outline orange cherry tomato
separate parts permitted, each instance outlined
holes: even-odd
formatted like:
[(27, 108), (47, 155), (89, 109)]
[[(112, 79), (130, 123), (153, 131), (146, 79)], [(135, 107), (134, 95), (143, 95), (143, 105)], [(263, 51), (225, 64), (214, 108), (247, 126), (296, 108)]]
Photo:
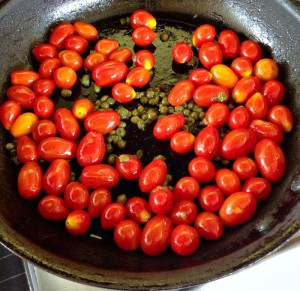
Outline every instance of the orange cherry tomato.
[(146, 69), (147, 70), (151, 70), (155, 65), (155, 59), (154, 54), (147, 50), (141, 50), (137, 52), (134, 58), (134, 63), (136, 67), (142, 67)]
[(253, 71), (253, 66), (252, 62), (249, 58), (245, 57), (237, 57), (232, 61), (231, 66), (230, 66), (233, 72), (240, 78), (244, 77), (251, 76)]
[(6, 92), (6, 97), (7, 95), (8, 99), (13, 100), (19, 103), (22, 109), (32, 109), (33, 107), (34, 101), (36, 98), (36, 96), (34, 92), (29, 88), (25, 86), (18, 85), (14, 85), (14, 86), (9, 87)]
[(206, 42), (200, 47), (199, 52), (199, 58), (201, 63), (205, 68), (209, 69), (213, 67), (214, 65), (221, 64), (223, 60), (223, 57), (221, 48), (219, 44), (218, 43), (210, 42)]
[(258, 171), (256, 164), (254, 160), (248, 157), (240, 157), (234, 161), (232, 168), (233, 170), (238, 176), (241, 180), (247, 180), (251, 178), (255, 177)]
[(192, 37), (192, 41), (193, 45), (199, 48), (206, 42), (213, 42), (216, 36), (216, 31), (214, 27), (212, 25), (208, 24), (204, 24), (197, 27), (197, 28), (193, 33)]
[(260, 46), (257, 42), (248, 39), (248, 40), (243, 41), (240, 45), (239, 52), (239, 56), (248, 58), (254, 63), (261, 59), (262, 55), (262, 50)]
[(210, 72), (212, 77), (211, 81), (215, 84), (226, 87), (226, 88), (231, 89), (235, 86), (238, 81), (238, 78), (234, 72), (228, 66), (221, 64), (216, 64), (218, 65), (214, 65), (210, 70)]
[(209, 107), (205, 114), (205, 121), (208, 127), (209, 126), (213, 126), (217, 128), (218, 128), (222, 126), (227, 122), (229, 115), (229, 109), (227, 105), (223, 103), (215, 103)]
[(91, 222), (91, 218), (88, 212), (87, 212), (83, 210), (75, 210), (71, 212), (70, 212), (67, 217), (65, 222), (65, 226), (68, 232), (73, 235), (81, 235), (85, 234), (88, 230), (90, 226)]
[(284, 132), (289, 132), (292, 130), (293, 126), (293, 116), (291, 111), (290, 110), (290, 109), (283, 105), (276, 105), (272, 107), (271, 107), (268, 114), (268, 119), (269, 121), (274, 123), (275, 124)]
[(112, 97), (118, 102), (124, 104), (130, 102), (135, 98), (136, 94), (135, 89), (134, 91), (133, 87), (126, 83), (117, 83), (117, 84), (113, 86), (111, 93), (112, 93)]
[(126, 63), (130, 61), (132, 58), (132, 53), (130, 49), (126, 48), (120, 48), (122, 49), (118, 49), (112, 52), (108, 57), (109, 60), (114, 60)]
[(193, 83), (194, 87), (197, 88), (202, 85), (207, 84), (209, 84), (211, 81), (211, 73), (207, 70), (203, 68), (199, 68), (192, 71), (189, 76), (189, 80)]
[(148, 84), (150, 80), (150, 75), (149, 71), (142, 67), (136, 67), (132, 69), (131, 69), (127, 75), (126, 79), (126, 83), (133, 87), (141, 88)]
[(73, 35), (75, 31), (73, 26), (71, 23), (65, 22), (66, 23), (62, 23), (56, 26), (51, 33), (49, 39), (49, 43), (53, 45), (59, 50), (60, 50), (64, 49), (64, 44), (65, 40), (69, 35)]
[(18, 138), (22, 136), (31, 134), (32, 131), (34, 126), (38, 123), (39, 119), (38, 119), (37, 115), (31, 112), (26, 112), (19, 115), (14, 122), (11, 127), (10, 132), (15, 138)]
[(62, 65), (63, 66), (71, 68), (75, 71), (77, 71), (81, 69), (83, 65), (83, 61), (81, 56), (80, 55), (80, 54), (75, 51), (71, 50), (64, 50), (60, 52), (58, 56), (60, 61)]
[(31, 137), (27, 136), (23, 136), (17, 139), (17, 156), (19, 161), (24, 164), (28, 162), (37, 162), (39, 159), (39, 157), (37, 149), (37, 145), (34, 140)]
[(57, 87), (61, 89), (71, 89), (75, 84), (77, 80), (77, 76), (76, 72), (72, 68), (64, 66), (63, 67), (59, 67), (54, 73), (53, 75), (53, 79)]
[(101, 39), (96, 43), (95, 48), (96, 52), (100, 53), (108, 57), (111, 53), (119, 48), (119, 44), (116, 40), (108, 39)]
[(81, 99), (76, 100), (72, 107), (72, 114), (79, 120), (83, 120), (92, 113), (94, 112), (94, 106), (93, 102), (89, 99), (85, 98), (81, 98)]
[(219, 35), (218, 39), (218, 43), (221, 47), (223, 56), (225, 59), (232, 59), (236, 57), (238, 55), (239, 51), (239, 40), (238, 36), (235, 31), (229, 29), (227, 30), (223, 30)]
[(254, 76), (258, 77), (262, 82), (266, 82), (272, 80), (277, 79), (277, 78), (279, 74), (279, 70), (278, 66), (274, 60), (267, 58), (263, 58), (265, 59), (260, 59), (254, 66), (253, 72)]
[(132, 29), (135, 29), (141, 26), (146, 26), (150, 28), (150, 29), (154, 29), (156, 26), (156, 20), (154, 16), (147, 11), (145, 10), (138, 10), (133, 13), (132, 14), (130, 18), (130, 22)]
[(180, 81), (173, 87), (168, 96), (168, 102), (173, 106), (178, 106), (182, 105), (191, 99), (192, 99), (195, 89), (193, 84), (192, 81), (188, 80), (184, 80)]
[(19, 70), (12, 72), (10, 77), (12, 85), (19, 85), (23, 86), (32, 87), (34, 84), (40, 77), (38, 73), (34, 71), (30, 70)]
[(107, 59), (107, 58), (104, 54), (96, 52), (89, 54), (84, 60), (84, 67), (88, 70), (92, 71), (96, 66), (106, 61)]
[(45, 43), (35, 46), (34, 49), (31, 51), (38, 62), (42, 62), (44, 60), (48, 58), (57, 58), (58, 54), (58, 52), (57, 48), (53, 45)]
[[(47, 58), (43, 60), (39, 67), (39, 73), (41, 78), (46, 79), (52, 79), (55, 71), (60, 67), (61, 67), (61, 64), (59, 59), (55, 57), (56, 58)], [(58, 58), (58, 55), (57, 56)]]
[(220, 168), (222, 169), (217, 170), (215, 174), (215, 181), (216, 185), (224, 194), (228, 196), (240, 190), (241, 186), (241, 182), (237, 174), (233, 171), (229, 169), (225, 168)]
[(96, 27), (91, 24), (85, 22), (79, 21), (77, 21), (73, 23), (74, 31), (75, 29), (75, 34), (79, 35), (89, 41), (94, 41), (98, 36), (98, 32)]
[(67, 37), (65, 41), (65, 49), (74, 51), (81, 55), (82, 54), (87, 50), (88, 46), (88, 42), (86, 39), (79, 35), (71, 35)]
[(262, 119), (262, 120), (266, 118), (269, 110), (267, 101), (263, 95), (259, 92), (258, 92), (254, 94), (246, 101), (245, 107), (248, 111), (250, 116), (250, 119)]
[(17, 118), (22, 112), (22, 109), (20, 105), (17, 101), (12, 100), (8, 100), (3, 103), (0, 108), (0, 119), (3, 126), (6, 130), (10, 130), (12, 128), (11, 127)]
[(195, 136), (191, 133), (187, 131), (179, 131), (172, 136), (170, 141), (170, 145), (173, 151), (180, 154), (184, 154), (190, 151), (194, 146)]
[(132, 35), (132, 39), (135, 44), (141, 46), (148, 46), (151, 44), (152, 44), (156, 37), (156, 33), (151, 29), (146, 26), (140, 26), (133, 31)]

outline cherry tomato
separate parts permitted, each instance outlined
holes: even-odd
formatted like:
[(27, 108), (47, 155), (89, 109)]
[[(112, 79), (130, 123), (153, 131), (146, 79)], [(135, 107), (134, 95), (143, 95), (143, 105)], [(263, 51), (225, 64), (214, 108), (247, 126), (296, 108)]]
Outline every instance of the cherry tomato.
[(81, 98), (81, 99), (76, 100), (72, 107), (72, 114), (79, 120), (83, 120), (92, 113), (94, 112), (94, 106), (93, 102), (89, 99), (85, 98)]
[(120, 48), (122, 49), (118, 49), (112, 52), (108, 57), (109, 60), (113, 60), (122, 62), (126, 63), (130, 61), (132, 58), (132, 53), (130, 49), (126, 48)]
[(227, 88), (226, 87), (213, 84), (205, 84), (200, 86), (195, 90), (193, 95), (193, 99), (198, 106), (208, 108), (206, 107), (210, 107), (213, 104), (219, 102), (226, 103), (229, 99), (229, 92)]
[(143, 169), (139, 177), (138, 183), (139, 183), (140, 190), (145, 193), (149, 192), (158, 186), (161, 186), (165, 180), (167, 173), (167, 167), (164, 161), (162, 160), (153, 160), (153, 161), (146, 165)]
[(45, 195), (40, 201), (38, 205), (38, 209), (39, 213), (44, 219), (56, 221), (54, 220), (62, 220), (66, 219), (70, 212), (66, 205), (65, 201), (60, 197), (56, 195)]
[(194, 227), (187, 225), (177, 225), (173, 230), (171, 234), (170, 242), (170, 246), (174, 253), (175, 253), (182, 256), (188, 256), (192, 254), (196, 251), (198, 247), (200, 242), (200, 238), (198, 233), (196, 229)]
[(175, 203), (172, 208), (170, 212), (169, 216), (174, 226), (175, 225), (185, 224), (189, 224), (193, 223), (197, 215), (197, 209), (196, 205), (193, 201), (184, 199), (186, 200), (180, 200)]
[(230, 66), (232, 70), (239, 78), (251, 76), (253, 71), (253, 66), (252, 62), (249, 58), (245, 57), (237, 57), (232, 61), (231, 66)]
[(279, 70), (278, 66), (274, 60), (267, 58), (263, 58), (265, 59), (261, 59), (254, 65), (253, 74), (263, 82), (266, 82), (272, 80), (277, 79), (277, 78), (279, 74)]
[(112, 97), (118, 102), (123, 104), (131, 102), (135, 97), (136, 95), (136, 93), (132, 86), (126, 83), (119, 83), (115, 85), (114, 85), (111, 92), (112, 93)]
[(204, 24), (197, 27), (197, 28), (193, 33), (192, 37), (192, 41), (193, 45), (199, 48), (206, 42), (213, 42), (216, 36), (216, 31), (214, 27), (212, 25), (208, 24)]
[(270, 182), (265, 179), (261, 177), (252, 177), (244, 183), (242, 187), (242, 191), (249, 192), (251, 192), (255, 197), (258, 203), (259, 202), (265, 200), (269, 195), (271, 191), (271, 186)]
[(220, 46), (222, 50), (223, 57), (226, 59), (231, 59), (236, 58), (239, 52), (239, 45), (240, 45), (238, 36), (235, 31), (228, 29), (227, 30), (223, 30), (219, 35), (218, 39), (218, 43)]
[(23, 136), (17, 139), (17, 157), (20, 162), (24, 164), (31, 161), (32, 162), (36, 162), (39, 160), (39, 156), (37, 150), (37, 145), (34, 141), (33, 139), (28, 136)]
[(231, 170), (229, 169), (223, 168), (218, 170), (217, 170), (215, 174), (215, 181), (216, 185), (224, 194), (228, 196), (234, 193), (239, 191), (241, 187), (241, 183), (239, 178), (237, 174)]
[(117, 50), (119, 48), (119, 44), (116, 40), (108, 39), (101, 39), (96, 43), (95, 48), (96, 52), (100, 53), (106, 56), (107, 57), (113, 52)]
[(22, 136), (31, 134), (33, 128), (39, 121), (38, 116), (31, 112), (26, 112), (19, 115), (14, 122), (11, 127), (10, 132), (11, 133), (13, 137), (18, 138)]
[(70, 212), (67, 217), (65, 222), (65, 226), (68, 232), (73, 235), (82, 235), (86, 233), (90, 227), (91, 221), (90, 215), (85, 211), (83, 210), (75, 210), (71, 212)]
[(124, 205), (118, 202), (113, 202), (105, 207), (102, 212), (100, 220), (101, 226), (104, 229), (112, 229), (116, 227), (119, 223), (125, 219), (126, 215), (126, 210)]
[(236, 226), (244, 223), (250, 220), (253, 216), (255, 212), (257, 207), (257, 203), (255, 198), (252, 193), (243, 191), (239, 191), (234, 193), (226, 198), (219, 212), (219, 215), (223, 224), (226, 226)]
[(206, 69), (202, 68), (199, 68), (192, 71), (189, 76), (189, 80), (191, 81), (195, 88), (197, 88), (202, 85), (207, 84), (209, 84), (211, 81), (211, 77), (212, 77), (210, 72)]
[(139, 227), (137, 223), (131, 220), (124, 220), (120, 222), (119, 222), (115, 228), (114, 231), (114, 240), (118, 247), (123, 250), (126, 251), (133, 251), (137, 249), (140, 245), (141, 241), (141, 235), (142, 231), (140, 227)]
[(69, 50), (64, 50), (60, 52), (59, 53), (58, 57), (62, 65), (63, 66), (71, 68), (75, 71), (77, 71), (81, 69), (83, 65), (83, 60), (79, 53), (75, 52), (77, 51)]
[(200, 192), (200, 185), (197, 180), (193, 177), (189, 176), (185, 176), (185, 177), (180, 178), (176, 183), (174, 187), (173, 192), (174, 201), (185, 200), (193, 200), (197, 198)]
[(40, 77), (45, 79), (49, 79), (53, 78), (54, 73), (61, 65), (60, 60), (57, 58), (47, 58), (43, 60), (39, 67), (39, 73)]
[(262, 50), (259, 44), (256, 42), (252, 40), (244, 40), (240, 45), (239, 52), (239, 56), (248, 58), (254, 63), (256, 63), (262, 56)]
[(149, 46), (154, 41), (156, 37), (156, 33), (151, 29), (146, 26), (140, 26), (135, 29), (132, 34), (132, 39), (135, 44), (142, 47)]
[(139, 88), (143, 87), (149, 83), (150, 79), (150, 75), (149, 71), (142, 67), (136, 67), (132, 69), (131, 69), (128, 74), (126, 78), (126, 84), (127, 82), (130, 86)]
[(244, 128), (248, 127), (250, 120), (250, 116), (248, 110), (243, 106), (237, 106), (239, 107), (235, 107), (229, 114), (228, 119), (228, 125), (231, 130), (240, 128)]
[(98, 32), (96, 27), (91, 24), (85, 22), (79, 21), (77, 21), (73, 23), (73, 26), (76, 34), (84, 38), (89, 41), (91, 41), (95, 40), (98, 36)]
[(147, 222), (151, 217), (152, 215), (150, 207), (148, 202), (144, 199), (140, 197), (136, 196), (131, 198), (127, 201), (125, 206), (126, 210), (126, 214), (128, 218), (134, 221), (139, 224), (143, 224)]
[(291, 131), (293, 127), (293, 116), (291, 111), (290, 110), (290, 109), (283, 105), (276, 105), (272, 107), (271, 107), (268, 114), (268, 119), (271, 123), (272, 122), (278, 126), (282, 131), (286, 133)]
[(88, 46), (88, 42), (86, 39), (79, 35), (69, 35), (65, 40), (65, 49), (74, 51), (81, 55), (82, 54), (87, 50)]
[(34, 84), (40, 77), (38, 73), (34, 71), (30, 70), (16, 70), (18, 71), (13, 71), (10, 76), (11, 81), (12, 85), (19, 85), (28, 87), (32, 87)]
[(154, 16), (147, 11), (145, 10), (135, 10), (137, 11), (133, 12), (130, 18), (130, 24), (133, 30), (141, 26), (146, 26), (150, 28), (150, 29), (154, 29), (156, 26), (156, 20)]
[(280, 81), (276, 80), (270, 80), (265, 83), (262, 88), (262, 93), (266, 99), (268, 104), (271, 108), (271, 106), (279, 105), (284, 98), (285, 92), (285, 88), (283, 84)]
[(243, 104), (247, 102), (247, 101), (253, 94), (261, 91), (261, 83), (260, 81), (257, 77), (251, 76), (247, 77), (244, 77), (239, 80), (234, 87), (232, 91), (231, 95), (234, 101), (239, 104)]
[(59, 67), (58, 69), (54, 71), (53, 75), (53, 79), (55, 83), (56, 86), (61, 89), (68, 89), (72, 88), (75, 84), (77, 80), (77, 75), (73, 68), (68, 67), (64, 66), (63, 67)]
[(263, 139), (256, 144), (254, 153), (255, 161), (257, 165), (259, 172), (263, 177), (269, 181), (274, 182), (279, 180), (283, 176), (285, 168), (285, 157), (283, 152), (279, 145), (272, 140), (268, 139)]
[(218, 154), (220, 143), (220, 138), (218, 130), (214, 127), (212, 126), (211, 126), (203, 128), (196, 137), (194, 145), (194, 149), (195, 153), (198, 157), (204, 157), (208, 159), (213, 159)]
[(111, 110), (105, 110), (101, 111), (97, 111), (88, 115), (86, 119), (84, 121), (84, 126), (86, 131), (97, 131), (103, 134), (104, 135), (111, 132), (113, 130), (118, 126), (120, 122), (120, 118), (119, 114), (115, 111)]
[(39, 196), (41, 192), (42, 188), (42, 179), (43, 175), (42, 170), (40, 166), (37, 162), (27, 162), (27, 163), (23, 165), (19, 172), (18, 177), (17, 183), (18, 187), (18, 192), (22, 198), (27, 199), (33, 199)]
[(54, 113), (55, 109), (55, 105), (53, 101), (48, 97), (44, 95), (40, 95), (42, 96), (38, 96), (34, 101), (33, 106), (33, 110), (36, 115), (40, 118), (44, 119), (51, 118)]
[(220, 238), (222, 236), (223, 232), (223, 225), (221, 220), (219, 216), (213, 213), (208, 211), (204, 211), (204, 212), (199, 213), (196, 219), (195, 218), (194, 226), (195, 228), (198, 232), (200, 237), (207, 240), (216, 240)]
[(137, 52), (136, 53), (134, 59), (134, 63), (136, 67), (142, 67), (146, 69), (147, 70), (151, 70), (155, 65), (155, 58), (153, 54), (150, 51), (146, 50), (141, 50)]
[(267, 139), (271, 139), (277, 143), (280, 144), (283, 140), (283, 134), (281, 130), (277, 125), (272, 122), (270, 122), (262, 120), (256, 119), (258, 120), (253, 120), (249, 125), (249, 129), (250, 129), (255, 133), (257, 140), (261, 140), (267, 138)]
[(180, 154), (184, 154), (188, 152), (193, 149), (194, 146), (195, 136), (191, 133), (187, 131), (179, 131), (172, 136), (170, 141), (170, 145), (173, 151)]
[(57, 128), (57, 130), (61, 137), (68, 140), (76, 140), (78, 137), (80, 133), (80, 126), (77, 120), (69, 109), (65, 108), (60, 108), (55, 111), (54, 116), (54, 121)]
[(51, 120), (45, 119), (41, 119), (43, 120), (39, 120), (37, 124), (33, 127), (32, 134), (32, 136), (35, 142), (39, 143), (46, 138), (51, 137), (55, 137), (57, 133), (57, 130), (55, 124)]
[(137, 179), (140, 175), (142, 171), (142, 165), (140, 161), (137, 157), (137, 156), (129, 154), (122, 154), (117, 156), (115, 165), (116, 169), (122, 178), (128, 180), (133, 180)]
[(232, 168), (233, 170), (238, 176), (241, 180), (247, 180), (255, 176), (257, 176), (256, 175), (258, 171), (256, 164), (253, 159), (252, 159), (248, 157), (240, 157), (234, 161)]
[(169, 213), (173, 205), (174, 198), (173, 197), (173, 193), (170, 189), (170, 188), (162, 186), (158, 186), (151, 190), (149, 197), (149, 205), (152, 212), (158, 215), (166, 214)]
[(95, 52), (90, 54), (84, 59), (84, 63), (83, 64), (86, 69), (90, 71), (92, 71), (95, 67), (104, 62), (108, 59), (107, 58), (104, 54), (97, 52)]
[(110, 189), (111, 188), (115, 187), (118, 183), (120, 179), (120, 177), (116, 169), (109, 165), (103, 164), (98, 164), (96, 165), (88, 166), (84, 168), (83, 169), (81, 175), (81, 182), (87, 187), (93, 189), (101, 188), (102, 187)]
[(55, 46), (58, 50), (62, 50), (64, 48), (64, 44), (65, 40), (69, 35), (73, 35), (75, 31), (73, 26), (71, 23), (65, 22), (56, 26), (51, 33), (49, 39), (49, 44), (51, 44)]
[(189, 163), (188, 168), (189, 174), (193, 177), (198, 181), (202, 183), (204, 183), (208, 182), (212, 180), (215, 174), (216, 170), (214, 165), (212, 161), (207, 158), (203, 157), (197, 157), (192, 159)]
[(216, 104), (212, 104), (208, 109), (205, 114), (205, 121), (208, 127), (209, 126), (213, 126), (217, 128), (221, 127), (222, 126), (227, 122), (229, 115), (229, 109), (227, 105), (223, 103), (214, 103)]
[(200, 47), (199, 52), (199, 58), (201, 63), (205, 68), (209, 69), (213, 67), (214, 65), (221, 64), (223, 60), (223, 57), (221, 48), (219, 44), (212, 42), (206, 42)]
[(111, 60), (100, 63), (92, 71), (92, 77), (98, 86), (103, 87), (112, 86), (120, 82), (126, 78), (128, 71), (128, 67), (122, 62)]
[(235, 86), (238, 81), (238, 77), (236, 75), (229, 67), (223, 64), (218, 64), (211, 67), (210, 71), (212, 78), (211, 80), (214, 84), (226, 87), (226, 88), (231, 89)]
[(79, 165), (84, 167), (89, 166), (96, 164), (101, 163), (105, 155), (106, 151), (106, 147), (105, 140), (103, 136), (100, 132), (90, 131), (83, 136), (78, 145), (76, 155), (77, 160)]
[(100, 217), (105, 207), (112, 202), (112, 196), (109, 190), (105, 188), (98, 188), (93, 191), (90, 196), (87, 208), (88, 213), (90, 214), (91, 218), (95, 218)]
[(64, 195), (64, 199), (68, 208), (72, 210), (83, 209), (85, 209), (88, 205), (89, 201), (89, 197), (90, 195), (88, 190), (82, 183), (75, 181), (71, 182), (65, 187), (63, 195)]
[(43, 43), (38, 45), (33, 48), (32, 52), (34, 56), (38, 62), (41, 62), (48, 58), (57, 58), (58, 54), (58, 52), (57, 48), (53, 45), (45, 43)]
[(198, 197), (198, 200), (200, 205), (203, 210), (213, 212), (219, 211), (224, 201), (224, 195), (220, 188), (217, 187), (217, 186), (209, 185), (202, 188)]
[(9, 100), (13, 100), (19, 103), (22, 109), (31, 109), (33, 108), (33, 104), (36, 97), (35, 93), (29, 88), (25, 86), (17, 85), (7, 88), (6, 95), (7, 96)]
[(75, 158), (77, 145), (74, 141), (68, 140), (58, 137), (49, 137), (44, 139), (39, 143), (38, 148), (38, 152), (40, 157), (45, 160), (50, 161), (61, 158), (64, 159), (70, 159)]
[(259, 92), (258, 92), (254, 94), (246, 101), (245, 107), (248, 111), (250, 116), (250, 119), (264, 119), (267, 117), (269, 108), (268, 109), (268, 104), (264, 96)]
[(22, 109), (20, 105), (17, 101), (12, 100), (8, 100), (3, 103), (0, 108), (0, 119), (3, 126), (6, 130), (10, 130), (13, 124), (18, 117), (22, 113)]
[(50, 164), (48, 168), (43, 177), (43, 178), (42, 182), (44, 191), (49, 195), (58, 195), (64, 192), (64, 191), (66, 187), (69, 182), (70, 176), (70, 165), (66, 160), (62, 159), (54, 159)]
[(172, 50), (172, 54), (173, 60), (177, 63), (181, 64), (185, 64), (191, 60), (193, 54), (192, 50), (190, 46), (187, 42), (177, 42), (174, 46)]
[(240, 157), (246, 156), (252, 152), (253, 151), (257, 141), (255, 133), (251, 130), (247, 128), (238, 128), (240, 129), (235, 129), (226, 134), (221, 143), (220, 147), (220, 151), (219, 153), (222, 159), (223, 158), (229, 160), (235, 160)]
[(150, 256), (155, 256), (161, 254), (169, 247), (172, 230), (172, 223), (169, 217), (165, 215), (157, 215), (150, 219), (146, 224), (142, 231), (141, 240), (141, 248), (144, 253)]
[(183, 114), (179, 113), (174, 113), (163, 117), (157, 121), (153, 129), (153, 134), (156, 138), (160, 140), (169, 139), (177, 132), (180, 131), (183, 126), (185, 122), (185, 118)]
[(50, 79), (39, 79), (34, 83), (33, 88), (33, 90), (37, 97), (38, 96), (42, 95), (48, 97), (52, 95), (55, 89), (55, 83)]
[(195, 88), (191, 80), (183, 80), (181, 81), (180, 81), (173, 87), (168, 96), (168, 102), (173, 106), (178, 106), (182, 105), (191, 99), (192, 99)]

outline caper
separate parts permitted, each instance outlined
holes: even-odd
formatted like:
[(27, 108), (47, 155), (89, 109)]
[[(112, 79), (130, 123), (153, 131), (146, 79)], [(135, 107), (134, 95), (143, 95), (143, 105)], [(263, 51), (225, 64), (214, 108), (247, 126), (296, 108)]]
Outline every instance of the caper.
[(147, 113), (143, 113), (145, 114), (142, 114), (141, 119), (145, 121), (149, 118), (148, 117)]
[(108, 95), (104, 95), (100, 98), (101, 102), (104, 102), (108, 100), (109, 96)]
[(155, 121), (157, 119), (157, 115), (156, 111), (152, 110), (149, 110), (147, 116), (148, 114), (148, 119), (152, 121)]
[(126, 24), (129, 25), (130, 25), (130, 17), (128, 16), (124, 19), (126, 20)]
[(122, 204), (126, 204), (127, 200), (127, 198), (126, 194), (120, 194), (117, 198), (116, 200), (117, 202)]
[(183, 106), (176, 106), (175, 108), (175, 112), (180, 112), (180, 114), (183, 110)]
[(62, 90), (61, 91), (61, 97), (66, 98), (67, 98), (71, 97), (72, 93), (72, 91), (68, 89), (64, 89)]
[(137, 124), (140, 119), (139, 117), (135, 115), (136, 116), (132, 116), (130, 120), (132, 123)]
[(169, 107), (167, 106), (160, 106), (159, 108), (159, 112), (162, 114), (166, 115), (169, 111)]
[(163, 32), (160, 36), (161, 41), (164, 42), (168, 41), (169, 37), (169, 34), (164, 32), (164, 34)]
[(168, 112), (171, 114), (173, 114), (175, 110), (174, 107), (170, 106), (168, 108)]
[(137, 158), (140, 159), (143, 157), (143, 150), (138, 150), (136, 153)]
[(146, 97), (151, 98), (154, 96), (154, 91), (149, 89), (148, 89), (146, 93)]
[(70, 182), (72, 182), (76, 181), (76, 173), (73, 171), (71, 171), (70, 174)]
[(113, 147), (111, 143), (107, 143), (106, 146), (106, 151), (107, 153), (111, 153), (113, 151)]
[(188, 115), (189, 117), (191, 113), (189, 109), (185, 109), (182, 111), (183, 115), (187, 117)]
[(96, 84), (94, 84), (93, 87), (94, 92), (96, 93), (100, 93), (101, 89), (101, 87)]
[(108, 165), (109, 164), (111, 165), (115, 163), (116, 159), (116, 155), (114, 154), (110, 154), (107, 158)]
[(160, 97), (156, 96), (154, 97), (149, 100), (149, 104), (152, 105), (157, 105), (159, 102), (159, 98)]
[(127, 126), (126, 122), (122, 121), (120, 121), (119, 126), (119, 128), (125, 128)]
[(141, 96), (141, 100), (140, 98), (142, 104), (147, 104), (148, 102), (148, 97), (144, 96), (142, 98)]
[(138, 113), (140, 113), (140, 114), (144, 112), (145, 108), (141, 105), (139, 105), (137, 109)]
[(126, 130), (124, 128), (120, 128), (120, 127), (116, 130), (116, 134), (120, 136), (121, 137), (125, 137), (126, 133)]
[(165, 161), (166, 159), (166, 157), (162, 155), (158, 155), (154, 157), (153, 160), (161, 160)]
[(106, 101), (110, 106), (115, 104), (115, 99), (111, 97), (109, 97)]
[(103, 102), (101, 105), (101, 108), (104, 109), (109, 109), (110, 107), (110, 106), (107, 102)]
[(162, 101), (161, 99), (161, 104), (164, 105), (169, 105), (168, 98), (167, 97), (163, 97)]
[(10, 151), (16, 148), (16, 147), (15, 143), (11, 142), (7, 143), (5, 146), (6, 150)]
[(90, 80), (90, 76), (86, 74), (81, 78), (81, 84), (85, 87), (89, 87), (91, 82)]
[(121, 139), (117, 142), (117, 146), (121, 149), (126, 147), (126, 141)]
[(145, 120), (139, 119), (137, 123), (138, 130), (139, 129), (144, 131), (146, 126), (145, 122), (143, 121)]
[(190, 116), (196, 120), (200, 119), (199, 118), (199, 113), (194, 111), (192, 112), (191, 112)]
[(122, 25), (126, 25), (126, 19), (124, 18), (120, 18), (120, 24)]

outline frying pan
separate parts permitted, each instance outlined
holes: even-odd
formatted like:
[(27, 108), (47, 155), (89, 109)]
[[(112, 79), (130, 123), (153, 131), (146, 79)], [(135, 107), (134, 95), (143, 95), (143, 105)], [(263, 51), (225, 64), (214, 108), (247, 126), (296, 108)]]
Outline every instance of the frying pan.
[(108, 19), (122, 15), (130, 15), (135, 9), (146, 9), (162, 19), (195, 25), (207, 22), (214, 24), (218, 29), (226, 27), (231, 28), (248, 38), (256, 39), (263, 46), (265, 55), (272, 57), (280, 65), (281, 79), (286, 85), (287, 90), (284, 103), (292, 109), (295, 123), (293, 132), (288, 135), (282, 146), (286, 154), (287, 166), (284, 178), (273, 186), (271, 197), (261, 204), (253, 219), (245, 225), (226, 231), (222, 239), (216, 242), (203, 242), (196, 253), (188, 257), (179, 257), (168, 251), (158, 257), (147, 257), (140, 252), (128, 253), (118, 250), (108, 237), (99, 240), (89, 236), (75, 237), (68, 235), (60, 223), (50, 223), (44, 220), (37, 214), (35, 201), (25, 201), (17, 195), (16, 179), (17, 172), (4, 149), (9, 136), (1, 127), (0, 142), (0, 241), (21, 257), (52, 273), (82, 283), (117, 289), (166, 289), (187, 287), (207, 282), (235, 272), (261, 259), (278, 248), (287, 241), (300, 229), (300, 201), (299, 184), (295, 183), (300, 174), (300, 99), (300, 59), (299, 55), (300, 39), (300, 3), (296, 1), (267, 0), (255, 1), (220, 0), (212, 1), (176, 0), (169, 1), (135, 0), (89, 0), (84, 1), (68, 0), (38, 1), (13, 0), (0, 2), (0, 60), (1, 104), (4, 99), (10, 73), (15, 69), (28, 68), (31, 61), (31, 50), (33, 46), (45, 40), (49, 33), (49, 28), (60, 22), (81, 20), (93, 23), (106, 24)]

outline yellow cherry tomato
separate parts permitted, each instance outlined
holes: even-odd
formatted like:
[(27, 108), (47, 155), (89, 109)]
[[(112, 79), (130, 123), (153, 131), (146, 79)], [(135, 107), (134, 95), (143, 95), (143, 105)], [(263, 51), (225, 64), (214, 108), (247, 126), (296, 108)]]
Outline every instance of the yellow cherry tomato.
[(90, 114), (94, 112), (94, 105), (92, 101), (86, 98), (82, 98), (77, 100), (72, 107), (72, 114), (79, 120), (83, 120)]
[(238, 77), (237, 76), (231, 69), (231, 68), (223, 64), (216, 64), (218, 65), (214, 65), (210, 70), (210, 72), (212, 76), (212, 83), (213, 83), (217, 85), (223, 86), (229, 89), (231, 89), (235, 86), (238, 81)]
[(274, 60), (267, 58), (265, 58), (260, 60), (255, 64), (253, 74), (254, 72), (254, 76), (255, 76), (261, 80), (262, 82), (266, 82), (272, 80), (277, 79), (277, 78), (279, 74), (279, 70), (278, 66)]
[(31, 134), (33, 128), (37, 123), (39, 120), (36, 114), (30, 112), (26, 112), (26, 113), (21, 114), (15, 121), (12, 126), (10, 131), (12, 135), (16, 138), (18, 138), (22, 136)]

